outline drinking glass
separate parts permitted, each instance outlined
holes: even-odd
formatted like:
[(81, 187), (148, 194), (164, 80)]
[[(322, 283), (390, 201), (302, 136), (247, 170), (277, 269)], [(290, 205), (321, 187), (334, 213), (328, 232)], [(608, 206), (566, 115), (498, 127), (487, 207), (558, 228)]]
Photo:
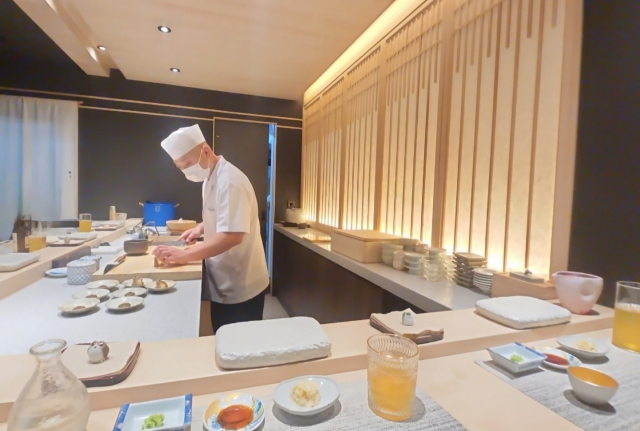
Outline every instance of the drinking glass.
[(620, 348), (640, 353), (640, 283), (629, 281), (622, 281), (617, 283), (614, 315), (612, 343)]
[(412, 417), (415, 394), (419, 355), (418, 346), (412, 341), (406, 338), (395, 335), (385, 334), (370, 336), (367, 342), (368, 346), (368, 367), (367, 371), (368, 389), (368, 405), (375, 414), (385, 419), (393, 421), (403, 421)]
[(87, 213), (84, 213), (79, 215), (79, 232), (91, 232), (92, 228), (92, 218), (91, 214)]
[(33, 228), (31, 233), (28, 237), (28, 248), (30, 253), (37, 251), (46, 247), (46, 235), (44, 231), (44, 222), (33, 222)]

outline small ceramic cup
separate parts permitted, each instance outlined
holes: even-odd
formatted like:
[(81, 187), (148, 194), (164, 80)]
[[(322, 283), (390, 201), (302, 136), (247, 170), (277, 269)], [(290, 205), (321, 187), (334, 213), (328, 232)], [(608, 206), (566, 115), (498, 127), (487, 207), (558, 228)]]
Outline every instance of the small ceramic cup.
[(597, 276), (578, 272), (566, 271), (561, 271), (553, 274), (553, 277), (556, 289), (561, 305), (573, 313), (578, 314), (588, 314), (599, 298), (603, 288), (603, 279)]

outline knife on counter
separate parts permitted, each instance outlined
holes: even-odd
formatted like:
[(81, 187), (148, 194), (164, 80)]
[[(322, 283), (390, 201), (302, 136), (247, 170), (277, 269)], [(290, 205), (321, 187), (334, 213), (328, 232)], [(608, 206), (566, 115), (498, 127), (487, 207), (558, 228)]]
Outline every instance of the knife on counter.
[(115, 258), (115, 260), (111, 263), (106, 265), (103, 274), (106, 274), (111, 270), (122, 263), (126, 258), (126, 253)]

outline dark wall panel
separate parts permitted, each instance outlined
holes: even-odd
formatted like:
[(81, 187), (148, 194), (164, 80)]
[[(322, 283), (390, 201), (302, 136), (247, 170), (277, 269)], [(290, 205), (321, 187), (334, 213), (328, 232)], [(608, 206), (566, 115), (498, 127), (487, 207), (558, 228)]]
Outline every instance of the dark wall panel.
[(569, 267), (573, 270), (587, 272), (602, 276), (605, 280), (605, 290), (599, 302), (609, 305), (613, 304), (616, 280), (640, 280), (640, 145), (637, 140), (640, 134), (640, 57), (637, 50), (640, 45), (640, 3), (636, 0), (619, 0), (613, 1), (585, 0), (577, 155)]
[(92, 213), (94, 219), (106, 219), (110, 205), (115, 205), (118, 212), (127, 212), (129, 217), (142, 217), (142, 208), (137, 204), (146, 200), (173, 202), (182, 204), (176, 210), (176, 217), (201, 221), (202, 200), (201, 195), (202, 184), (188, 181), (182, 173), (176, 168), (168, 154), (160, 147), (160, 142), (176, 129), (198, 123), (207, 141), (211, 142), (212, 132), (212, 122), (135, 114), (81, 109), (79, 115), (79, 211)]
[(287, 201), (295, 201), (296, 206), (300, 207), (301, 187), (301, 153), (302, 131), (293, 129), (278, 128), (277, 132), (276, 157), (276, 185), (274, 206), (275, 214), (275, 220), (284, 220)]

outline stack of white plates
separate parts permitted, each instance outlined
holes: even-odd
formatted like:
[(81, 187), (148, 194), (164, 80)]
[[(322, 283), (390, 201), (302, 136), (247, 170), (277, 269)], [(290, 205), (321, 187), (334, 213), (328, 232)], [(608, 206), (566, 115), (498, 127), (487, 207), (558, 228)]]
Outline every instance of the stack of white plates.
[(421, 276), (423, 272), (423, 266), (422, 259), (424, 255), (419, 253), (413, 252), (406, 252), (404, 259), (404, 265), (410, 274)]
[(473, 271), (473, 285), (481, 290), (484, 294), (490, 294), (491, 290), (493, 275), (496, 271), (491, 269), (485, 268), (474, 268)]

